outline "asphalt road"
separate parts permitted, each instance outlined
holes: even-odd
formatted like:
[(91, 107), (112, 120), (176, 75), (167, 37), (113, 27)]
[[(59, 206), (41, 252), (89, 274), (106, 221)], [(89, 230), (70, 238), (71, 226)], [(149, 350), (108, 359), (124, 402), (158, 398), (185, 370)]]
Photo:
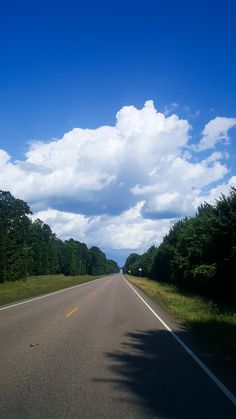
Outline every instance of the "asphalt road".
[[(174, 418), (183, 419), (236, 418), (236, 408), (221, 390), (191, 357), (123, 279), (122, 275), (117, 274), (28, 303), (11, 307), (0, 311), (0, 418), (69, 418)], [(188, 333), (182, 329), (162, 310), (152, 304), (153, 308), (170, 327), (175, 330), (181, 340), (190, 343)], [(226, 384), (223, 377), (218, 377)]]

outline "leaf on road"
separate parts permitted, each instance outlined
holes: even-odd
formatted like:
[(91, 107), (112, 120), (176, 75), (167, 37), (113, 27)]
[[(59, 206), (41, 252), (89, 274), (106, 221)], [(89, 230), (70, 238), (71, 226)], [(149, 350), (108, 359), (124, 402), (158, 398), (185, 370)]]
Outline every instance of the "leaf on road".
[(32, 347), (34, 347), (39, 345), (39, 343), (38, 342), (34, 342), (29, 345)]

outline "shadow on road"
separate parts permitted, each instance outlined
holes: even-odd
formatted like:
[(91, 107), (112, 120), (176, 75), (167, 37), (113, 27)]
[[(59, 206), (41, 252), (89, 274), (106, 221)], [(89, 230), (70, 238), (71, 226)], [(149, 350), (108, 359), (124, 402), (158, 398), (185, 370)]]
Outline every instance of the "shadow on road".
[[(202, 419), (219, 418), (226, 419), (235, 417), (235, 409), (224, 395), (196, 364), (166, 330), (150, 330), (148, 331), (139, 331), (126, 334), (125, 341), (122, 345), (122, 350), (104, 354), (108, 360), (109, 378), (96, 379), (97, 382), (108, 382), (113, 384), (117, 391), (117, 396), (122, 402), (122, 398), (129, 398), (129, 402), (148, 412), (144, 417), (172, 418), (181, 419)], [(185, 332), (183, 331), (178, 336), (183, 339)]]
[(189, 323), (190, 330), (200, 339), (204, 339), (211, 342), (220, 353), (225, 356), (231, 358), (232, 362), (236, 363), (236, 324), (232, 324), (222, 320), (218, 320), (198, 321), (195, 320)]

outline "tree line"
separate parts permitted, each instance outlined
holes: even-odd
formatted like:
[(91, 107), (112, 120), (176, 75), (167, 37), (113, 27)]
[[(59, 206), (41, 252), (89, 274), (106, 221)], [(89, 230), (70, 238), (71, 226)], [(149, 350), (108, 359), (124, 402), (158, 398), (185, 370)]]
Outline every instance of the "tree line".
[(27, 203), (20, 199), (14, 198), (9, 191), (0, 191), (0, 282), (9, 281), (13, 281), (26, 278), (29, 275), (46, 275), (50, 274), (81, 275), (87, 274), (92, 275), (101, 275), (119, 272), (119, 268), (116, 262), (112, 260), (108, 260), (103, 252), (97, 247), (93, 247), (88, 249), (87, 245), (71, 238), (64, 241), (60, 240), (47, 224), (38, 219), (33, 222), (30, 217), (31, 212)]
[(235, 294), (236, 272), (236, 188), (232, 187), (228, 196), (223, 195), (212, 205), (205, 203), (199, 207), (195, 216), (178, 221), (170, 230), (163, 240), (159, 247), (152, 246), (149, 250), (142, 255), (132, 253), (127, 259), (124, 266), (124, 272), (133, 275), (139, 275), (139, 268), (142, 267), (142, 276), (149, 277), (161, 282), (165, 282), (174, 284), (182, 288), (198, 292), (207, 296), (234, 299)]

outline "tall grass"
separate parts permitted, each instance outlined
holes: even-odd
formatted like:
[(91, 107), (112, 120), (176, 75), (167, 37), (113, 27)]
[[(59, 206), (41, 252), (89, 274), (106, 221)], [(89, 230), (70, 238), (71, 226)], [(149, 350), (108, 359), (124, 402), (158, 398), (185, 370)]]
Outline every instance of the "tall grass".
[(26, 281), (17, 281), (7, 282), (0, 284), (0, 305), (1, 305), (24, 299), (30, 298), (39, 295), (58, 290), (75, 285), (91, 281), (100, 277), (98, 276), (91, 276), (87, 275), (81, 276), (75, 276), (53, 275), (44, 275), (40, 276), (31, 276), (26, 279)]
[(154, 301), (173, 315), (180, 319), (184, 324), (204, 338), (214, 343), (219, 349), (236, 357), (236, 312), (232, 309), (227, 308), (201, 296), (181, 292), (178, 288), (173, 285), (160, 283), (146, 278), (140, 278), (126, 275), (129, 280), (146, 294)]

